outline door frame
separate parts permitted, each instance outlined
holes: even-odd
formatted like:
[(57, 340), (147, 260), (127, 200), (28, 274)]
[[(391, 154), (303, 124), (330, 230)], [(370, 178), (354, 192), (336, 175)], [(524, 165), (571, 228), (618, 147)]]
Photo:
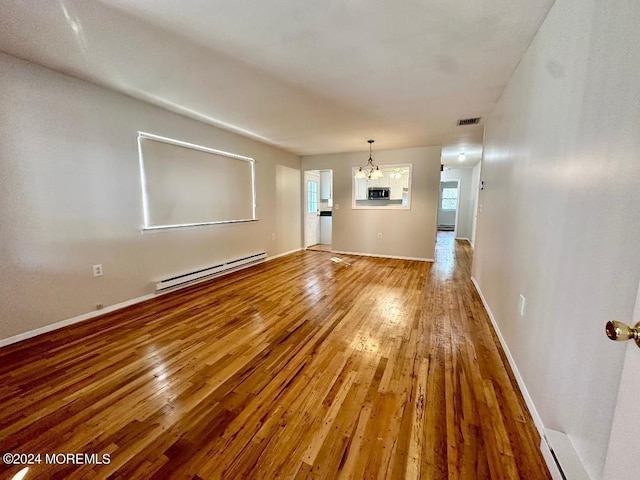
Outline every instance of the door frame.
[[(312, 245), (319, 243), (320, 227), (319, 207), (320, 203), (320, 174), (319, 170), (309, 170), (304, 171), (303, 180), (303, 208), (302, 213), (303, 217), (302, 221), (303, 225), (303, 233), (304, 249)], [(316, 181), (318, 186), (316, 193), (316, 198), (318, 209), (315, 215), (317, 218), (315, 241), (310, 243), (307, 225), (309, 218), (312, 214), (308, 213), (308, 181)]]
[[(607, 480), (630, 480), (638, 478), (638, 466), (634, 460), (640, 450), (640, 418), (637, 414), (638, 402), (640, 395), (640, 376), (637, 371), (640, 367), (640, 349), (633, 340), (627, 342), (625, 357), (622, 367), (622, 372), (618, 389), (618, 394), (614, 411), (612, 426), (608, 445), (603, 478)], [(632, 326), (640, 321), (640, 283), (639, 285), (632, 319), (621, 320)], [(620, 348), (621, 345), (611, 344), (610, 348)]]
[[(438, 207), (437, 216), (438, 218), (441, 211), (442, 199), (443, 183), (456, 183), (457, 187), (457, 201), (456, 208), (454, 212), (454, 238), (457, 238), (458, 229), (458, 225), (460, 205), (461, 179), (449, 179), (445, 180), (440, 178), (439, 186)], [(437, 218), (436, 225), (436, 230), (439, 227)]]

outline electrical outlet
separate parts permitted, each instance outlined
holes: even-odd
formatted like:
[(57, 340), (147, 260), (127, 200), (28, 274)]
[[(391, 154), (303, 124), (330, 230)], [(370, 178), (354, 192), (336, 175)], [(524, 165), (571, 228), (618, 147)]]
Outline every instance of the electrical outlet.
[(103, 268), (102, 264), (92, 265), (93, 275), (95, 277), (103, 276), (104, 272), (103, 273)]
[(277, 239), (276, 238), (276, 234), (274, 233), (272, 233), (271, 238), (273, 240)]
[(382, 239), (382, 232), (379, 232), (377, 235), (378, 240), (379, 239)]
[(519, 310), (520, 316), (524, 316), (525, 310), (526, 299), (525, 298), (522, 294), (520, 294), (519, 299)]

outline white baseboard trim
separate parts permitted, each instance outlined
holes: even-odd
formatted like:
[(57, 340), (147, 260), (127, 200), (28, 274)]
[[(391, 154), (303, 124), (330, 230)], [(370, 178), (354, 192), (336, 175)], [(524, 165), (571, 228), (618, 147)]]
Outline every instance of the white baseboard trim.
[[(4, 339), (0, 339), (0, 348), (50, 332), (57, 330), (64, 327), (78, 323), (104, 315), (153, 298), (204, 282), (256, 265), (256, 263), (248, 265), (215, 275), (204, 277), (201, 279), (171, 288), (164, 291), (149, 294), (122, 302), (94, 311), (83, 314), (29, 331), (10, 337)], [(266, 258), (265, 262), (271, 260), (302, 250), (302, 248), (301, 248)]]
[(300, 251), (305, 250), (302, 248), (298, 248), (286, 252), (271, 256), (268, 256), (266, 260), (267, 261), (273, 260), (278, 258), (286, 256)]
[[(564, 465), (561, 467), (558, 459), (555, 455), (547, 440), (545, 427), (532, 399), (527, 389), (523, 378), (518, 369), (514, 359), (502, 334), (490, 307), (475, 277), (471, 276), (471, 280), (475, 287), (479, 295), (491, 322), (512, 370), (535, 425), (541, 437), (540, 449), (553, 479), (558, 480), (574, 479), (572, 472), (566, 472)], [(571, 473), (568, 477), (562, 472)]]
[(545, 436), (540, 436), (540, 443), (539, 447), (546, 465), (547, 465), (549, 471), (553, 480), (567, 480), (567, 478), (564, 474), (559, 462), (554, 453), (551, 449)]
[(78, 323), (118, 310), (135, 304), (140, 303), (158, 296), (157, 294), (149, 294), (112, 305), (102, 309), (90, 312), (71, 318), (67, 319), (29, 331), (4, 339), (0, 339), (0, 348), (12, 344), (25, 340), (74, 324)]
[(549, 448), (556, 461), (560, 464), (568, 479), (573, 480), (591, 480), (575, 450), (573, 444), (567, 434), (550, 429), (545, 429), (545, 437)]
[(408, 260), (428, 262), (434, 262), (434, 259), (418, 257), (397, 256), (393, 255), (388, 255), (374, 254), (358, 252), (349, 252), (345, 251), (331, 250), (331, 253), (335, 253), (340, 254), (361, 256), (381, 258)]

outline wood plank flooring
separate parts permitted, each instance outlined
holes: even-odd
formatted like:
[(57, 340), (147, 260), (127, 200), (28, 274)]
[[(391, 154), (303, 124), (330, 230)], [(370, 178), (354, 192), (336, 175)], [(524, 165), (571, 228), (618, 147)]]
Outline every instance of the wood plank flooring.
[(319, 251), (330, 252), (332, 248), (332, 244), (317, 244), (307, 247), (307, 250), (314, 251)]
[[(539, 438), (479, 298), (470, 281), (471, 248), (454, 240), (451, 233), (439, 233), (435, 263), (339, 255), (324, 252), (302, 251), (108, 315), (0, 349), (0, 452), (42, 454), (42, 464), (32, 465), (25, 479), (158, 479), (167, 478), (204, 479), (370, 479), (550, 479), (539, 451)], [(83, 453), (109, 457), (108, 464), (45, 464), (45, 453)], [(0, 463), (0, 477), (9, 478), (23, 467)]]

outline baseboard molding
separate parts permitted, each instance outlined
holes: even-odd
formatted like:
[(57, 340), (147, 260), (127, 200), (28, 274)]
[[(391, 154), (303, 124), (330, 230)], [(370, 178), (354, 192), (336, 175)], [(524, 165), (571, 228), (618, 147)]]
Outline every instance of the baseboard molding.
[(304, 250), (304, 248), (298, 248), (289, 251), (272, 256), (268, 256), (266, 260), (264, 261), (269, 261), (282, 257), (298, 252)]
[[(554, 453), (550, 447), (546, 437), (542, 436), (540, 438), (540, 443), (539, 447), (546, 465), (547, 465), (549, 471), (553, 480), (567, 480), (559, 461)], [(573, 480), (573, 478), (569, 479)]]
[[(232, 270), (216, 275), (208, 276), (193, 282), (167, 289), (164, 291), (149, 294), (132, 299), (109, 306), (102, 309), (86, 313), (29, 331), (10, 337), (4, 339), (0, 339), (0, 348), (44, 334), (78, 323), (140, 303), (172, 292), (217, 278), (256, 265), (255, 263), (246, 265), (242, 268)], [(303, 250), (300, 248), (272, 256), (266, 258), (265, 262)]]
[(335, 250), (331, 250), (331, 253), (335, 253), (340, 254), (361, 256), (381, 258), (408, 260), (428, 262), (434, 262), (434, 259), (418, 257), (397, 256), (393, 255), (388, 255), (374, 254), (358, 252), (351, 252)]
[(465, 237), (457, 237), (454, 239), (462, 241), (466, 241), (470, 244), (472, 245), (470, 239), (469, 239)]
[(557, 458), (547, 438), (545, 427), (532, 399), (527, 389), (523, 378), (518, 369), (514, 359), (502, 334), (490, 307), (475, 277), (471, 276), (471, 280), (475, 288), (478, 293), (491, 322), (512, 370), (535, 425), (541, 437), (540, 449), (553, 479), (558, 480), (574, 479), (573, 472), (568, 472), (564, 464), (560, 463), (561, 459)]
[(160, 295), (152, 293), (103, 308), (103, 309), (90, 312), (71, 318), (67, 319), (26, 332), (0, 340), (0, 348), (47, 333), (60, 329), (64, 327), (92, 319), (105, 314), (110, 313), (123, 308), (155, 298)]

